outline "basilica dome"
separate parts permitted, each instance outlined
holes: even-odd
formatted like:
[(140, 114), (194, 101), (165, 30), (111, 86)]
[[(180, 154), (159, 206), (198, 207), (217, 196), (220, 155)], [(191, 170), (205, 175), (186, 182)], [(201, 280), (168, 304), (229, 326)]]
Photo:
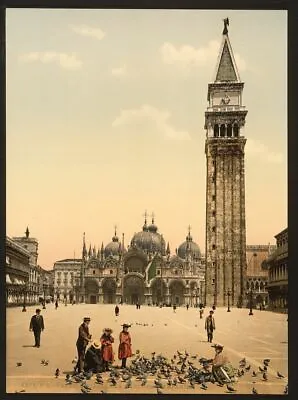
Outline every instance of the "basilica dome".
[(143, 227), (143, 231), (139, 232), (134, 235), (131, 241), (131, 245), (136, 247), (142, 250), (147, 253), (151, 253), (158, 252), (165, 256), (165, 241), (162, 236), (162, 235), (157, 232), (158, 229), (153, 220), (152, 219), (152, 223), (148, 228), (146, 218)]
[[(104, 250), (105, 257), (112, 256), (119, 256), (119, 253), (120, 255), (122, 251), (122, 247), (120, 241), (119, 243), (119, 239), (116, 234), (116, 230), (115, 232), (115, 235), (113, 236), (112, 240), (113, 241), (106, 245), (106, 246)], [(124, 248), (124, 252), (126, 251)]]
[(192, 237), (189, 232), (186, 238), (186, 241), (181, 244), (178, 249), (178, 256), (183, 259), (185, 259), (188, 253), (194, 258), (201, 258), (201, 252), (199, 246), (194, 242), (193, 241)]

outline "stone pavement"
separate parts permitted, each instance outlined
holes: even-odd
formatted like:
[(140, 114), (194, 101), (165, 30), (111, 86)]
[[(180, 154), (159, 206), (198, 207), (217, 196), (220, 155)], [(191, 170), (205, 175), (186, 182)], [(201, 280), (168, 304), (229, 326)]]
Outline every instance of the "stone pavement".
[[(133, 351), (140, 350), (141, 354), (151, 358), (151, 353), (161, 354), (171, 359), (177, 350), (201, 357), (213, 358), (214, 352), (207, 340), (204, 328), (204, 320), (210, 309), (205, 309), (204, 319), (200, 319), (198, 309), (191, 308), (187, 311), (183, 306), (174, 313), (172, 308), (162, 308), (143, 306), (138, 311), (134, 306), (126, 305), (120, 306), (120, 314), (117, 319), (114, 314), (114, 305), (96, 305), (86, 304), (61, 306), (56, 310), (53, 304), (48, 304), (46, 310), (42, 310), (45, 322), (45, 330), (41, 335), (41, 348), (33, 348), (34, 340), (33, 334), (29, 330), (29, 323), (36, 307), (27, 307), (27, 313), (21, 313), (21, 308), (7, 308), (7, 360), (6, 364), (7, 382), (6, 392), (11, 393), (24, 389), (28, 393), (80, 393), (80, 384), (65, 385), (65, 374), (73, 371), (72, 359), (77, 355), (75, 345), (79, 326), (84, 316), (91, 316), (90, 330), (93, 339), (99, 339), (104, 327), (113, 328), (115, 359), (115, 365), (121, 365), (117, 359), (118, 339), (122, 323), (127, 322), (132, 324), (131, 331)], [(253, 386), (261, 394), (282, 394), (287, 381), (288, 369), (287, 315), (255, 310), (253, 316), (248, 316), (249, 310), (233, 308), (229, 314), (225, 308), (218, 308), (214, 314), (216, 325), (214, 342), (223, 344), (234, 367), (238, 368), (240, 359), (245, 358), (252, 368), (233, 385), (239, 394), (251, 394)], [(156, 393), (153, 376), (148, 378), (148, 383), (144, 386), (133, 378), (131, 389), (125, 389), (125, 383), (120, 382), (113, 388), (107, 381), (108, 373), (104, 373), (104, 385), (96, 385), (93, 377), (87, 384), (93, 388), (92, 393), (98, 393), (102, 390), (108, 393)], [(226, 388), (209, 383), (206, 391), (202, 390), (199, 384), (195, 385), (195, 389), (191, 388), (188, 382), (172, 387), (168, 387), (165, 379), (162, 392), (166, 394), (178, 393), (223, 394), (228, 392)], [(270, 358), (268, 373), (268, 381), (264, 381), (258, 368), (263, 365), (263, 358)], [(62, 373), (57, 379), (54, 375), (57, 367)], [(41, 363), (42, 358), (50, 361), (45, 367)], [(277, 370), (286, 377), (282, 379), (277, 377)], [(258, 372), (256, 378), (252, 377), (252, 370)], [(18, 367), (16, 362), (22, 362), (22, 366)], [(196, 359), (195, 365), (200, 366)]]

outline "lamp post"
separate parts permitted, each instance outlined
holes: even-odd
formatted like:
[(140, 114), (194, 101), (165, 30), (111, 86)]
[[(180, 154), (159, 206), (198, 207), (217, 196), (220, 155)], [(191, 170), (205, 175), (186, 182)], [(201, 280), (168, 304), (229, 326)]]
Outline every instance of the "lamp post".
[(250, 296), (250, 310), (248, 315), (250, 316), (253, 315), (252, 307), (253, 297), (253, 291), (251, 286), (249, 294)]
[(227, 292), (228, 302), (228, 307), (227, 312), (231, 312), (230, 307), (230, 300), (231, 292), (229, 288)]
[(26, 312), (27, 311), (26, 308), (26, 285), (25, 283), (23, 290), (24, 295), (23, 304), (22, 312)]
[(41, 308), (46, 309), (46, 307), (45, 302), (46, 304), (45, 296), (45, 292), (46, 286), (47, 285), (43, 284), (43, 296), (44, 294), (43, 299), (43, 307)]

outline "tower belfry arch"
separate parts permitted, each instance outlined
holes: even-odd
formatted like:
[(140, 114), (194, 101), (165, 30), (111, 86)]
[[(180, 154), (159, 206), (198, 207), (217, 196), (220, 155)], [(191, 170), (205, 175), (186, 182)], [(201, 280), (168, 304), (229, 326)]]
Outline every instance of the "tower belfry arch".
[(213, 82), (208, 84), (208, 105), (205, 115), (205, 125), (206, 133), (205, 150), (207, 167), (206, 188), (206, 250), (205, 305), (227, 305), (227, 292), (231, 290), (231, 305), (241, 305), (244, 292), (244, 279), (246, 260), (245, 186), (244, 150), (246, 139), (243, 135), (243, 129), (247, 112), (242, 103), (242, 93), (244, 84), (240, 79), (228, 34), (229, 19), (225, 18), (223, 34)]

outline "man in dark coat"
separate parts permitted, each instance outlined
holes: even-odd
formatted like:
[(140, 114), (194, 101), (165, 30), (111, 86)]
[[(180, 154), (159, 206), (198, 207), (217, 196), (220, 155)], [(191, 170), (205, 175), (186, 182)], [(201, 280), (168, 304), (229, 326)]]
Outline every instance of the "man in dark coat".
[(40, 315), (41, 310), (40, 309), (36, 309), (36, 314), (33, 316), (32, 317), (30, 322), (29, 331), (31, 331), (33, 330), (35, 341), (35, 345), (33, 346), (39, 348), (40, 346), (40, 339), (41, 331), (45, 330), (44, 329), (44, 323), (43, 316)]
[(211, 310), (205, 320), (205, 330), (207, 330), (207, 334), (208, 342), (210, 342), (212, 343), (213, 336), (213, 332), (215, 329), (215, 321), (213, 315), (214, 311)]
[(85, 355), (85, 359), (84, 370), (88, 372), (89, 371), (91, 371), (95, 373), (102, 372), (103, 372), (104, 368), (103, 367), (103, 361), (101, 353), (101, 344), (98, 342), (94, 341), (88, 349)]
[(115, 307), (115, 315), (116, 317), (119, 316), (119, 308), (117, 304)]
[(82, 324), (80, 325), (79, 330), (78, 338), (76, 344), (78, 355), (78, 360), (77, 364), (75, 368), (75, 372), (83, 372), (86, 348), (89, 342), (91, 342), (91, 336), (89, 332), (89, 324), (91, 320), (89, 317), (85, 317)]

